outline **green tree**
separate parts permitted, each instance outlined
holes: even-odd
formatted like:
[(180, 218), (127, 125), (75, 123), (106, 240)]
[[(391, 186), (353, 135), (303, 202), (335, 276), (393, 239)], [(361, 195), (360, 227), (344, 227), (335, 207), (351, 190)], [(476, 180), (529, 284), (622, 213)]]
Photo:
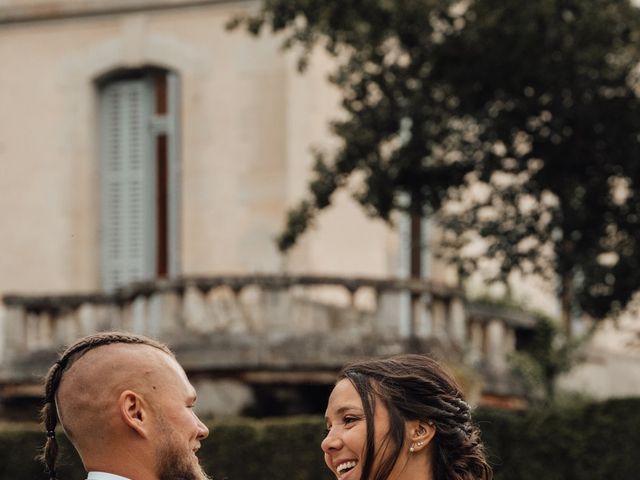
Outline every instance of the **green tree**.
[[(459, 199), (466, 208), (446, 220), (453, 233), (450, 256), (456, 258), (460, 248), (475, 234), (485, 240), (486, 249), (481, 255), (497, 260), (501, 267), (495, 278), (504, 280), (514, 269), (558, 279), (564, 322), (568, 329), (573, 308), (598, 318), (623, 308), (640, 285), (640, 116), (640, 103), (635, 91), (634, 71), (639, 59), (638, 50), (640, 11), (625, 0), (553, 0), (523, 1), (479, 0), (471, 3), (463, 16), (465, 27), (449, 36), (444, 50), (436, 61), (444, 63), (438, 70), (446, 73), (447, 81), (460, 100), (461, 110), (473, 115), (482, 130), (477, 148), (484, 154), (472, 179), (485, 185), (487, 193), (467, 202), (469, 189), (459, 190)], [(462, 271), (474, 271), (476, 258), (459, 259)]]
[(299, 68), (304, 71), (313, 48), (318, 44), (336, 59), (336, 67), (329, 79), (342, 93), (343, 120), (332, 122), (333, 133), (340, 139), (341, 146), (330, 158), (317, 152), (308, 198), (289, 211), (286, 229), (278, 239), (279, 248), (286, 252), (310, 225), (319, 211), (328, 206), (335, 191), (345, 186), (348, 178), (355, 173), (362, 174), (363, 181), (354, 196), (370, 214), (389, 221), (393, 210), (408, 213), (411, 217), (411, 275), (420, 277), (420, 219), (440, 209), (449, 188), (463, 184), (465, 175), (473, 169), (473, 157), (464, 151), (468, 135), (468, 119), (455, 115), (456, 99), (448, 94), (446, 85), (434, 81), (431, 59), (434, 50), (440, 47), (442, 32), (453, 25), (454, 18), (449, 11), (450, 0), (389, 1), (385, 0), (266, 0), (257, 15), (234, 19), (230, 28), (244, 24), (252, 33), (258, 34), (266, 24), (274, 32), (284, 34), (284, 48), (300, 47)]
[[(257, 35), (265, 25), (284, 36), (284, 48), (300, 47), (300, 66), (303, 70), (315, 45), (335, 56), (336, 67), (330, 79), (341, 91), (345, 119), (332, 125), (342, 145), (331, 159), (318, 153), (308, 197), (289, 212), (287, 227), (278, 242), (282, 251), (290, 247), (353, 173), (363, 173), (364, 182), (356, 197), (369, 213), (388, 220), (393, 210), (407, 211), (412, 217), (412, 275), (419, 276), (419, 217), (439, 211), (449, 195), (457, 198), (460, 209), (446, 219), (450, 258), (458, 263), (462, 274), (474, 271), (478, 258), (459, 256), (460, 249), (476, 235), (486, 243), (482, 257), (494, 259), (500, 266), (494, 279), (505, 281), (514, 270), (545, 275), (557, 280), (566, 328), (574, 306), (597, 318), (624, 307), (640, 283), (640, 169), (639, 158), (640, 108), (633, 86), (633, 70), (638, 61), (639, 11), (623, 0), (265, 0), (258, 14), (235, 20)], [(468, 193), (482, 185), (488, 193), (483, 196)]]
[(542, 316), (533, 331), (531, 340), (524, 349), (513, 353), (510, 360), (514, 369), (523, 379), (526, 387), (528, 399), (534, 403), (550, 403), (556, 398), (556, 383), (559, 376), (563, 373), (568, 372), (578, 360), (578, 350), (590, 337), (589, 333), (580, 339), (569, 338), (562, 332), (558, 330), (557, 322)]

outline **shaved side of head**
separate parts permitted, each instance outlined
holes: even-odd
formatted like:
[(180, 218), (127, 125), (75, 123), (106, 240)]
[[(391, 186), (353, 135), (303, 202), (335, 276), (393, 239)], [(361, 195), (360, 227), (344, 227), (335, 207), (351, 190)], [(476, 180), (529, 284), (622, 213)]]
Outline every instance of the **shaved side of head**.
[(80, 358), (64, 373), (57, 392), (56, 403), (61, 424), (69, 437), (79, 451), (84, 453), (92, 445), (100, 444), (104, 445), (114, 440), (111, 436), (115, 433), (114, 424), (119, 421), (118, 400), (121, 393), (129, 389), (144, 398), (149, 398), (163, 381), (168, 360), (174, 360), (165, 353), (150, 345), (116, 343), (98, 347), (87, 352)]
[(78, 340), (67, 348), (49, 370), (44, 381), (45, 399), (41, 412), (42, 422), (47, 435), (47, 440), (40, 457), (46, 467), (50, 480), (56, 480), (56, 463), (58, 448), (55, 430), (61, 415), (64, 420), (63, 426), (79, 451), (87, 447), (87, 438), (95, 440), (108, 440), (115, 419), (111, 416), (117, 408), (118, 391), (129, 389), (142, 395), (147, 384), (153, 390), (156, 370), (153, 364), (178, 366), (173, 354), (166, 345), (144, 336), (121, 332), (101, 332)]

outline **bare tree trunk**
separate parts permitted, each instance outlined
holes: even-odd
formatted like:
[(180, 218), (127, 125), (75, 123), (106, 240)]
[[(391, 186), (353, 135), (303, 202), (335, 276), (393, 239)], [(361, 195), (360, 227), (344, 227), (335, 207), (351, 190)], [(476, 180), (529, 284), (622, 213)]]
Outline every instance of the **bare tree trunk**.
[[(410, 221), (410, 278), (415, 279), (421, 278), (422, 274), (422, 219), (420, 213), (412, 209)], [(419, 317), (420, 299), (420, 294), (412, 292), (411, 297), (410, 329), (409, 332), (409, 348), (414, 351), (418, 351), (419, 347), (416, 332), (416, 325)]]
[(410, 239), (411, 243), (410, 250), (411, 250), (410, 257), (410, 278), (421, 278), (422, 274), (422, 218), (420, 214), (412, 211), (411, 216), (411, 235)]
[(569, 339), (572, 335), (572, 318), (573, 296), (573, 273), (570, 271), (566, 271), (561, 274), (561, 289), (560, 293), (561, 301), (561, 319), (566, 334)]

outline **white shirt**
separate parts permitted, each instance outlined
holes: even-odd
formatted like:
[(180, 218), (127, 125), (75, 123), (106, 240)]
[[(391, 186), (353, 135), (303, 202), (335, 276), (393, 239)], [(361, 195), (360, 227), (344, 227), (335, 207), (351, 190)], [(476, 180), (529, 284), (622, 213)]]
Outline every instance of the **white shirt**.
[(89, 472), (88, 475), (87, 480), (130, 480), (126, 478), (118, 475), (102, 472), (97, 472), (93, 471), (95, 472)]

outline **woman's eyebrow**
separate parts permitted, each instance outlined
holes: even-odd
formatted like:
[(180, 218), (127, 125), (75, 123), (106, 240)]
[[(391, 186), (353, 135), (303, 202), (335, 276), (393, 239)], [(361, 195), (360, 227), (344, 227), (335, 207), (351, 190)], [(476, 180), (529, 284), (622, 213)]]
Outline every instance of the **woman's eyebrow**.
[[(357, 410), (359, 411), (363, 410), (359, 407), (354, 405), (345, 405), (338, 408), (333, 412), (335, 415), (339, 415), (347, 411), (353, 410)], [(329, 416), (325, 415), (325, 420), (327, 420)]]

